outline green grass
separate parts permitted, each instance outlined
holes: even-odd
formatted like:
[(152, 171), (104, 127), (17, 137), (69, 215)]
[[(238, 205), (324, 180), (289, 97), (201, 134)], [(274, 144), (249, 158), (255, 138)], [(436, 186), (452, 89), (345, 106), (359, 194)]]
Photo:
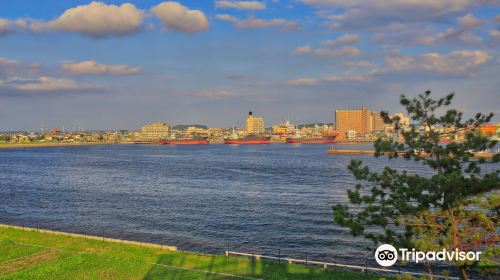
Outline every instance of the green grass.
[(201, 279), (205, 280), (220, 279), (242, 279), (246, 277), (261, 279), (339, 279), (345, 280), (364, 279), (373, 280), (382, 278), (371, 275), (365, 276), (360, 273), (342, 270), (328, 270), (317, 268), (244, 258), (171, 251), (118, 243), (114, 243), (60, 235), (6, 228), (0, 228), (0, 279), (179, 279)]
[(18, 245), (14, 243), (5, 240), (1, 240), (0, 243), (1, 252), (0, 257), (0, 263), (26, 256), (43, 251), (45, 249), (35, 247)]

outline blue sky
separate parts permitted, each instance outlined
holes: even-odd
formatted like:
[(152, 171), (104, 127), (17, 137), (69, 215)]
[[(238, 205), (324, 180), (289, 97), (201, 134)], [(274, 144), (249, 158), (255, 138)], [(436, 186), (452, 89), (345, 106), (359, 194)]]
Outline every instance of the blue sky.
[(333, 110), (364, 106), (377, 110), (401, 111), (397, 98), (402, 93), (412, 95), (431, 88), (438, 96), (454, 91), (457, 95), (455, 106), (470, 114), (477, 111), (500, 113), (500, 78), (500, 0), (404, 0), (366, 1), (362, 0), (228, 1), (88, 1), (26, 0), (8, 1), (0, 0), (0, 130), (35, 129), (40, 126), (93, 129), (137, 129), (142, 123), (159, 120), (174, 124), (201, 123), (216, 127), (242, 124), (248, 109), (264, 117), (267, 126), (290, 118), (295, 123), (333, 121)]

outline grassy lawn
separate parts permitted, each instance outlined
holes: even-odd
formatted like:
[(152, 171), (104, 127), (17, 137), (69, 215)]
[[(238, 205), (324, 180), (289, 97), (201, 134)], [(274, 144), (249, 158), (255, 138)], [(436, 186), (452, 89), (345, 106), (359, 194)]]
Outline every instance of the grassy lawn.
[(382, 279), (377, 276), (366, 276), (355, 272), (339, 270), (327, 270), (316, 268), (243, 258), (214, 255), (162, 250), (153, 248), (66, 236), (7, 228), (0, 228), (0, 279), (180, 279), (309, 279), (341, 279), (345, 280), (356, 279)]

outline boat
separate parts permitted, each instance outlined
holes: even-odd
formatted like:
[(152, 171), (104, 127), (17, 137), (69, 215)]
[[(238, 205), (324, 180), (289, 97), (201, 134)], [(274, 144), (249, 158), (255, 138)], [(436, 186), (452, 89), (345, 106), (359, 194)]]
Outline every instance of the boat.
[(232, 135), (228, 138), (223, 140), (225, 144), (228, 144), (237, 145), (244, 144), (249, 145), (266, 144), (270, 144), (271, 142), (270, 137), (268, 137), (257, 135), (250, 135), (241, 138), (235, 133), (234, 126), (233, 127), (233, 131)]
[(295, 144), (329, 144), (334, 143), (336, 142), (335, 138), (337, 137), (333, 136), (326, 136), (328, 137), (314, 138), (287, 138), (286, 143)]
[(224, 143), (227, 144), (237, 145), (244, 144), (250, 145), (265, 144), (270, 144), (271, 142), (270, 138), (268, 137), (248, 136), (246, 137), (235, 139), (225, 139)]
[(208, 142), (207, 138), (179, 138), (177, 139), (168, 139), (163, 141), (162, 144), (175, 145), (201, 145), (208, 144)]
[(439, 143), (450, 143), (455, 142), (455, 140), (447, 138), (440, 138)]
[(161, 144), (162, 141), (158, 139), (159, 140), (150, 140), (152, 139), (146, 140), (142, 139), (138, 139), (131, 142), (134, 144)]
[(230, 137), (226, 139), (224, 139), (224, 144), (238, 145), (242, 144), (245, 145), (270, 144), (271, 142), (270, 137), (269, 137), (258, 135), (251, 134), (247, 136), (243, 137), (239, 137), (235, 130), (234, 124), (233, 126), (232, 133)]

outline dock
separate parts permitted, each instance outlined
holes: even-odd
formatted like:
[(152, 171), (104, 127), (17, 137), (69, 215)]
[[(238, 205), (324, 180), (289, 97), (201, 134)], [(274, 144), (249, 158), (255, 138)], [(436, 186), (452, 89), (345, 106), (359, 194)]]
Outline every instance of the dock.
[[(372, 150), (346, 150), (330, 149), (326, 152), (329, 154), (348, 155), (374, 155), (376, 151)], [(473, 158), (477, 159), (482, 158), (486, 159), (490, 159), (492, 158), (494, 154), (492, 153), (480, 152), (482, 153), (475, 153), (473, 157)], [(426, 153), (421, 153), (422, 158), (423, 157), (428, 157), (430, 156)], [(400, 156), (404, 155), (403, 151), (398, 153)]]

